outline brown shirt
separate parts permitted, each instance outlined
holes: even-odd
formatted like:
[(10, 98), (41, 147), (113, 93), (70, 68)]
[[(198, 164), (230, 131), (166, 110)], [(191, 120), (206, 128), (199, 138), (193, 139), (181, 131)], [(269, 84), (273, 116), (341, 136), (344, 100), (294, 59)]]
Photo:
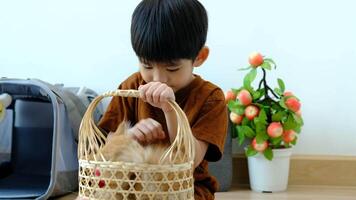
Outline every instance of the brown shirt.
[[(217, 161), (222, 157), (227, 130), (227, 111), (224, 98), (224, 94), (220, 88), (209, 82), (204, 80), (199, 76), (195, 74), (195, 78), (189, 85), (175, 93), (176, 101), (186, 114), (188, 119), (194, 136), (198, 139), (209, 143), (208, 149), (203, 161), (194, 171), (195, 187), (195, 199), (214, 199), (214, 194), (218, 188), (217, 180), (208, 173), (208, 161)], [(103, 117), (98, 125), (105, 130), (114, 132), (121, 121), (125, 119), (135, 124), (142, 119), (150, 118), (154, 119), (160, 123), (168, 137), (166, 124), (164, 114), (161, 110), (150, 105), (137, 98), (125, 97), (113, 97)], [(119, 89), (138, 89), (139, 85), (146, 84), (138, 72), (132, 75), (119, 86)]]

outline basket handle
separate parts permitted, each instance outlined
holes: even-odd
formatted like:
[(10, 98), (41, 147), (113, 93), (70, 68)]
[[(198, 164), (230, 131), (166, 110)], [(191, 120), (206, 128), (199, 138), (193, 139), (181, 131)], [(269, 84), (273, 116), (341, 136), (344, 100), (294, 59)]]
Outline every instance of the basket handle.
[[(140, 95), (138, 90), (116, 90), (114, 91), (110, 91), (98, 96), (91, 102), (86, 111), (81, 122), (79, 130), (78, 159), (83, 160), (91, 160), (98, 161), (98, 156), (100, 156), (102, 160), (106, 161), (104, 157), (99, 151), (106, 142), (106, 137), (96, 125), (93, 119), (93, 114), (97, 105), (103, 98), (115, 96), (128, 97), (134, 97), (139, 98)], [(170, 146), (162, 156), (159, 163), (168, 163), (172, 164), (176, 163), (193, 162), (195, 155), (194, 140), (188, 120), (184, 112), (175, 101), (169, 101), (169, 103), (175, 112), (177, 117), (177, 133), (175, 139)]]

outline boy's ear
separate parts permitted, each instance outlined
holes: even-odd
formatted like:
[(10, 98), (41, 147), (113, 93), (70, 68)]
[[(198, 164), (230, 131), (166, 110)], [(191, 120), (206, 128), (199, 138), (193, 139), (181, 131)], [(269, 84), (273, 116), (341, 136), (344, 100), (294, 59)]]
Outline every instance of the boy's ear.
[(199, 51), (198, 55), (194, 61), (193, 64), (194, 67), (198, 67), (202, 65), (205, 62), (209, 55), (209, 48), (206, 46), (205, 46)]

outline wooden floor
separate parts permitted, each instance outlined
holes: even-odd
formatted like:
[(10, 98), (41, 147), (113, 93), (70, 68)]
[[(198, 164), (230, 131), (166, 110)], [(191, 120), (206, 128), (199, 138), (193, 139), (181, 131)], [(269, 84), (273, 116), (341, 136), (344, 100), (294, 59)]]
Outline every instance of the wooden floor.
[(219, 193), (216, 194), (216, 199), (219, 200), (356, 200), (356, 187), (346, 187), (324, 186), (300, 186), (292, 185), (294, 186), (289, 186), (287, 192), (271, 193), (259, 193), (251, 191), (248, 187), (234, 187), (231, 191), (227, 192)]
[[(248, 187), (242, 187), (240, 186), (234, 187), (228, 192), (222, 192), (216, 194), (216, 199), (219, 200), (356, 200), (356, 187), (346, 187), (324, 186), (297, 186), (289, 186), (287, 192), (271, 193), (259, 193), (251, 191)], [(77, 193), (73, 193), (56, 199), (59, 200), (75, 200)]]

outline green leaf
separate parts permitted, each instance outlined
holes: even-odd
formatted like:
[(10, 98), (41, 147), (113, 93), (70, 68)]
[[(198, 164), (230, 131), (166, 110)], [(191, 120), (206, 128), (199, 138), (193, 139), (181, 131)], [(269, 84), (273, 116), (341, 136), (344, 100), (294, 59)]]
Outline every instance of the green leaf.
[(280, 88), (274, 88), (274, 91), (280, 96), (282, 96), (283, 93)]
[(267, 121), (267, 117), (264, 111), (264, 109), (261, 109), (261, 111), (258, 117), (255, 118), (254, 121), (253, 121), (256, 127), (255, 126), (256, 134), (256, 139), (258, 143), (262, 143), (262, 142), (267, 140), (269, 138), (266, 131)]
[(264, 151), (263, 155), (264, 153), (265, 158), (271, 161), (273, 158), (273, 152), (271, 148), (269, 147)]
[(241, 123), (241, 125), (245, 126), (250, 124), (250, 120), (246, 117), (244, 117)]
[(266, 132), (266, 128), (267, 122), (262, 120), (261, 121), (259, 117), (258, 117), (253, 120), (253, 121), (256, 127), (256, 132), (257, 134)]
[(279, 78), (277, 79), (279, 87), (282, 93), (284, 93), (285, 89), (285, 85), (282, 79)]
[(238, 127), (237, 127), (239, 132), (241, 132), (245, 135), (244, 136), (251, 138), (255, 137), (256, 134), (255, 133), (249, 126), (240, 126)]
[(257, 75), (257, 71), (254, 67), (252, 70), (251, 68), (251, 71), (247, 74), (246, 75), (244, 78), (244, 87), (250, 91), (252, 87), (251, 88), (251, 84), (255, 79)]
[(260, 121), (264, 123), (265, 124), (267, 124), (267, 120), (266, 122), (267, 119), (267, 116), (265, 110), (263, 109), (261, 109), (258, 117)]
[(299, 125), (303, 125), (303, 121), (302, 118), (294, 113), (292, 113), (292, 115), (295, 120)]
[(294, 130), (295, 132), (300, 133), (301, 131), (301, 126), (298, 126), (294, 128)]
[(272, 120), (273, 122), (277, 122), (282, 121), (283, 118), (287, 116), (287, 113), (283, 111), (278, 111), (278, 112), (272, 115)]
[(244, 113), (244, 109), (246, 109), (242, 106), (240, 106), (235, 108), (231, 111), (234, 112), (239, 115), (243, 115)]
[(235, 113), (239, 115), (243, 115), (244, 114), (245, 106), (241, 105), (238, 101), (229, 101), (228, 103), (228, 107), (230, 111)]
[(236, 126), (236, 130), (238, 134), (238, 142), (240, 146), (241, 146), (245, 139), (245, 136), (243, 132), (239, 130), (239, 127), (241, 126)]
[(254, 103), (255, 106), (256, 104), (259, 108), (263, 109), (261, 108), (265, 109), (269, 109), (270, 107), (271, 106), (260, 103)]
[(230, 111), (236, 107), (238, 103), (236, 102), (238, 101), (229, 101), (227, 105), (227, 106)]
[(264, 93), (261, 92), (261, 90), (256, 90), (258, 91), (254, 91), (252, 94), (253, 98), (253, 100), (257, 100), (262, 97)]
[(279, 145), (282, 141), (282, 137), (281, 136), (276, 138), (271, 138), (271, 142), (275, 147), (275, 145)]
[(268, 58), (264, 58), (264, 62), (268, 62), (272, 65), (273, 65), (276, 70), (276, 65), (274, 61), (272, 59)]
[(254, 122), (255, 124), (259, 124), (266, 125), (267, 123), (267, 117), (266, 112), (264, 107), (265, 106), (261, 104), (260, 106), (263, 106), (263, 108), (260, 107), (260, 111), (257, 117), (254, 118)]
[(284, 124), (283, 122), (283, 129), (286, 130), (293, 130), (297, 128), (298, 126), (297, 122), (296, 122), (291, 114), (289, 114), (287, 118), (287, 120)]
[(253, 87), (251, 86), (251, 82), (245, 81), (244, 82), (243, 84), (245, 84), (242, 86), (250, 92), (253, 91)]
[(296, 136), (295, 138), (291, 143), (291, 144), (296, 145), (297, 140), (298, 138)]
[(260, 133), (256, 134), (256, 142), (260, 144), (261, 143), (267, 140), (268, 140), (269, 136), (268, 137), (267, 133)]
[(271, 70), (272, 67), (271, 66), (269, 62), (263, 62), (263, 65), (262, 63), (261, 67), (267, 70)]
[(269, 136), (267, 134), (266, 130), (266, 126), (267, 122), (259, 120), (261, 119), (256, 119), (256, 121), (254, 121), (254, 122), (256, 126), (255, 131), (256, 129), (256, 140), (258, 144), (259, 142), (259, 144), (267, 140), (268, 140)]
[(246, 156), (253, 156), (257, 154), (258, 152), (255, 150), (250, 146), (249, 145), (246, 151)]
[[(249, 125), (253, 130), (256, 130), (256, 126), (253, 120), (251, 122), (249, 119)], [(255, 131), (255, 132), (256, 132), (257, 131)]]
[(238, 89), (231, 88), (231, 90), (234, 94), (238, 94), (242, 88)]
[(282, 97), (280, 101), (279, 100), (279, 105), (283, 108), (288, 109), (286, 105), (285, 104), (285, 97)]
[(261, 97), (265, 95), (265, 88), (261, 88), (257, 90), (259, 92), (260, 96)]
[(286, 110), (284, 108), (280, 106), (279, 102), (275, 103), (273, 103), (272, 106), (273, 110), (277, 111)]
[(250, 69), (252, 66), (248, 66), (248, 67), (237, 69), (240, 71), (242, 71)]

